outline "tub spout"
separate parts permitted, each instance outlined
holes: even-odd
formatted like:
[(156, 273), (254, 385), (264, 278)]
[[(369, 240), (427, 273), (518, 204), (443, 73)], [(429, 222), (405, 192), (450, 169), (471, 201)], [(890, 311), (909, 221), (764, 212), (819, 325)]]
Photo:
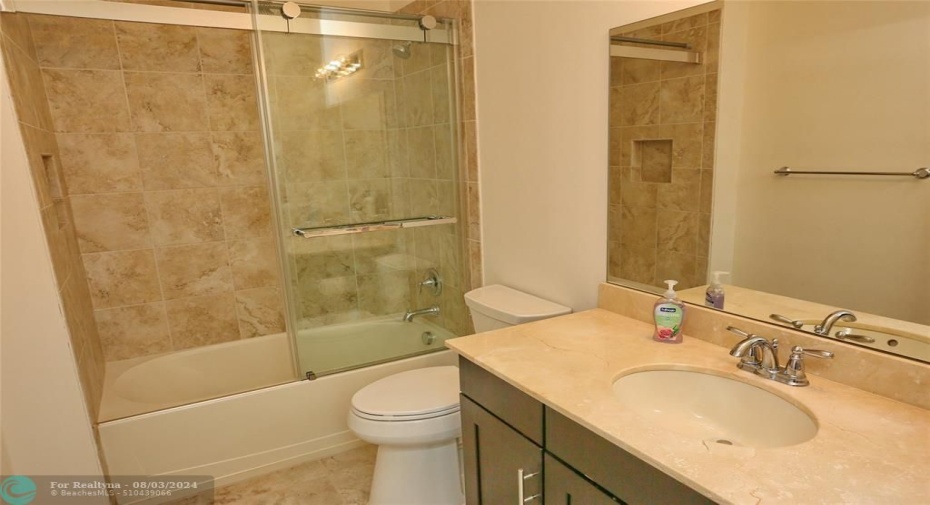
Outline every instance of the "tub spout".
[(407, 311), (403, 317), (403, 321), (408, 322), (412, 322), (414, 318), (419, 316), (426, 315), (438, 315), (440, 312), (440, 306), (433, 306), (428, 308), (411, 311)]

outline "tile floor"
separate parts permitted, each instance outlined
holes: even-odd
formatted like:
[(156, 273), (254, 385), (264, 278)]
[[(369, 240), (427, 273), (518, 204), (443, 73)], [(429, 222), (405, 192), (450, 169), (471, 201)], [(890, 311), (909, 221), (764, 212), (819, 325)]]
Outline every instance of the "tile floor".
[(198, 505), (210, 503), (218, 505), (365, 505), (368, 501), (369, 491), (377, 447), (372, 444), (326, 458), (298, 465), (216, 489), (213, 502), (196, 497), (178, 502), (177, 505)]

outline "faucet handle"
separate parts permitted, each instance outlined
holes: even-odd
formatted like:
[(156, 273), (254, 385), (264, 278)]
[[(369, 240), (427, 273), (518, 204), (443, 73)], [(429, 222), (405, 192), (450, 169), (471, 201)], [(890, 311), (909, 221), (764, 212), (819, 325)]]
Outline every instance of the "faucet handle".
[(728, 326), (726, 329), (731, 332), (736, 334), (747, 339), (755, 335), (740, 329), (733, 326)]
[(828, 351), (812, 349), (804, 349), (799, 346), (793, 346), (791, 350), (791, 354), (784, 369), (779, 375), (780, 381), (793, 386), (805, 386), (809, 385), (809, 381), (806, 376), (803, 358), (806, 355), (821, 358), (833, 358), (834, 353)]
[(813, 349), (804, 349), (799, 346), (793, 346), (791, 350), (793, 355), (797, 354), (802, 355), (800, 354), (821, 358), (830, 359), (834, 357), (834, 353), (830, 351), (821, 350)]

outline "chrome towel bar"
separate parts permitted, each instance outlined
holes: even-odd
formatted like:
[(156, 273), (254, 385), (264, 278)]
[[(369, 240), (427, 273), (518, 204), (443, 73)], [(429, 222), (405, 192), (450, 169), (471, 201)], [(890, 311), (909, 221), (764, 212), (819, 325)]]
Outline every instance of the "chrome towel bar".
[(773, 172), (777, 175), (783, 176), (794, 175), (855, 175), (878, 176), (906, 176), (913, 177), (917, 179), (926, 179), (930, 178), (930, 168), (924, 167), (918, 169), (912, 172), (863, 172), (841, 171), (832, 172), (822, 171), (801, 171), (793, 170), (788, 167), (781, 167)]
[(295, 236), (306, 238), (351, 234), (406, 228), (410, 228), (457, 223), (457, 217), (441, 216), (426, 216), (399, 220), (370, 222), (331, 226), (302, 228), (293, 228), (292, 231)]

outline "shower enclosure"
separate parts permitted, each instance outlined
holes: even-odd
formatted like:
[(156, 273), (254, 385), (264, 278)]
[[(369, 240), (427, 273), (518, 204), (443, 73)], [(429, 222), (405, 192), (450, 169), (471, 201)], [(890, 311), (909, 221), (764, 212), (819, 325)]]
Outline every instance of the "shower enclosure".
[(159, 0), (57, 2), (17, 0), (15, 25), (35, 41), (36, 57), (12, 45), (4, 47), (7, 66), (24, 79), (13, 83), (14, 94), (27, 95), (43, 79), (52, 124), (38, 149), (53, 169), (60, 158), (61, 171), (46, 174), (67, 191), (55, 202), (73, 208), (59, 213), (61, 230), (74, 220), (73, 254), (91, 294), (78, 307), (97, 328), (88, 339), (106, 358), (98, 420), (111, 420), (443, 350), (443, 340), (469, 331), (463, 296), (466, 286), (461, 215), (455, 55), (456, 23), (448, 19), (269, 2), (226, 0), (171, 1)]
[(293, 331), (299, 373), (308, 378), (443, 348), (442, 341), (465, 328), (461, 299), (463, 282), (461, 227), (457, 225), (458, 207), (456, 121), (451, 23), (415, 18), (366, 19), (325, 11), (313, 11), (288, 22), (284, 32), (262, 31), (260, 42), (266, 89), (266, 128), (276, 196), (279, 246), (284, 256), (289, 327)]

